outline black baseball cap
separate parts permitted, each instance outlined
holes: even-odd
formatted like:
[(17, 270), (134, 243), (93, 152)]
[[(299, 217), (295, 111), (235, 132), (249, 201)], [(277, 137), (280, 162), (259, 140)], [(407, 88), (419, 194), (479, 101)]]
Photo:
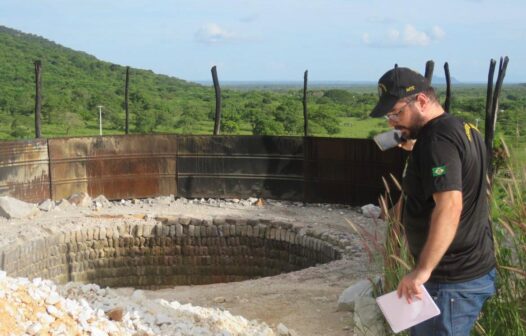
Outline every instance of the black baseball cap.
[(373, 110), (370, 114), (371, 117), (382, 117), (390, 111), (399, 99), (427, 90), (430, 86), (429, 81), (419, 73), (408, 68), (400, 67), (396, 67), (386, 72), (379, 80), (378, 87), (379, 101)]

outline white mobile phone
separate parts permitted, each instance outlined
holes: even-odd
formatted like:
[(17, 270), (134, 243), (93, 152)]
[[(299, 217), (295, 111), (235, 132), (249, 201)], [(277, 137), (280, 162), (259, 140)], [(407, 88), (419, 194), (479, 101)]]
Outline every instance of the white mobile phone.
[(401, 131), (393, 129), (387, 132), (381, 133), (374, 136), (373, 139), (382, 152), (395, 147), (399, 144), (405, 141), (405, 140), (402, 136), (402, 135)]

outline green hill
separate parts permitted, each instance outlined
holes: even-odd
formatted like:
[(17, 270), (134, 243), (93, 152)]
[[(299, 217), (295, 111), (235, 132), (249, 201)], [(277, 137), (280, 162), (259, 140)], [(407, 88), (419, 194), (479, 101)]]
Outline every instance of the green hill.
[[(125, 66), (105, 62), (85, 53), (67, 48), (41, 37), (0, 26), (0, 139), (32, 138), (34, 134), (34, 60), (42, 61), (42, 137), (97, 135), (99, 131), (97, 106), (103, 105), (103, 134), (124, 134), (124, 104)], [(131, 133), (145, 133), (160, 132), (194, 134), (212, 134), (215, 105), (215, 97), (213, 88), (144, 70), (130, 68), (129, 104)], [(222, 89), (222, 109), (221, 134), (303, 135), (302, 87), (281, 87), (273, 89)], [(368, 115), (377, 100), (376, 88), (372, 86), (363, 88), (349, 87), (328, 88), (316, 87), (308, 90), (309, 135), (365, 138), (389, 128), (384, 120), (370, 119)], [(523, 144), (526, 125), (526, 85), (504, 85), (499, 105), (501, 110), (497, 131), (514, 138), (516, 146)], [(484, 119), (485, 89), (482, 85), (453, 85), (452, 112), (476, 124)], [(439, 93), (443, 96), (444, 87), (439, 87)]]
[[(33, 137), (34, 111), (34, 60), (42, 60), (42, 89), (43, 93), (42, 120), (43, 136), (55, 135), (78, 134), (83, 128), (85, 133), (94, 134), (89, 128), (98, 128), (97, 105), (103, 105), (105, 130), (115, 133), (121, 132), (124, 128), (124, 88), (126, 67), (102, 61), (90, 55), (64, 47), (38, 36), (0, 26), (0, 116), (2, 121), (0, 125), (0, 138)], [(182, 108), (191, 100), (195, 108), (209, 111), (212, 107), (213, 92), (208, 88), (176, 78), (155, 74), (151, 71), (131, 68), (130, 74), (129, 110), (131, 114), (130, 129), (136, 132), (149, 132), (167, 127), (173, 127), (175, 120), (182, 112)]]

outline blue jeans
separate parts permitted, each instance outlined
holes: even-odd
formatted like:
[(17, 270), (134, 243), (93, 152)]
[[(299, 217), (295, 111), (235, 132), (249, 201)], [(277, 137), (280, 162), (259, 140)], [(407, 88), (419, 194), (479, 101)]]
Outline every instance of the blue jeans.
[(469, 336), (471, 331), (484, 303), (487, 299), (495, 294), (495, 282), (496, 270), (492, 269), (489, 273), (481, 277), (461, 283), (439, 283), (429, 282), (424, 285), (442, 313), (435, 317), (415, 326), (410, 329), (411, 336)]

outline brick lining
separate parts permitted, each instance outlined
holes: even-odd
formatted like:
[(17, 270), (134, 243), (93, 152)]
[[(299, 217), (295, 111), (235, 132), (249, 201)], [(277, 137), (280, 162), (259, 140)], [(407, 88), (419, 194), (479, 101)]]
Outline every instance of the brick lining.
[(26, 243), (5, 248), (2, 252), (2, 268), (11, 276), (21, 276), (30, 278), (41, 277), (61, 283), (72, 281), (96, 283), (102, 286), (118, 287), (157, 288), (180, 285), (193, 285), (237, 281), (289, 272), (342, 258), (345, 246), (339, 246), (339, 241), (326, 234), (321, 235), (288, 223), (230, 218), (217, 218), (210, 220), (186, 217), (163, 217), (154, 225), (146, 223), (133, 225), (123, 222), (110, 227), (95, 226), (76, 231), (55, 234)]

